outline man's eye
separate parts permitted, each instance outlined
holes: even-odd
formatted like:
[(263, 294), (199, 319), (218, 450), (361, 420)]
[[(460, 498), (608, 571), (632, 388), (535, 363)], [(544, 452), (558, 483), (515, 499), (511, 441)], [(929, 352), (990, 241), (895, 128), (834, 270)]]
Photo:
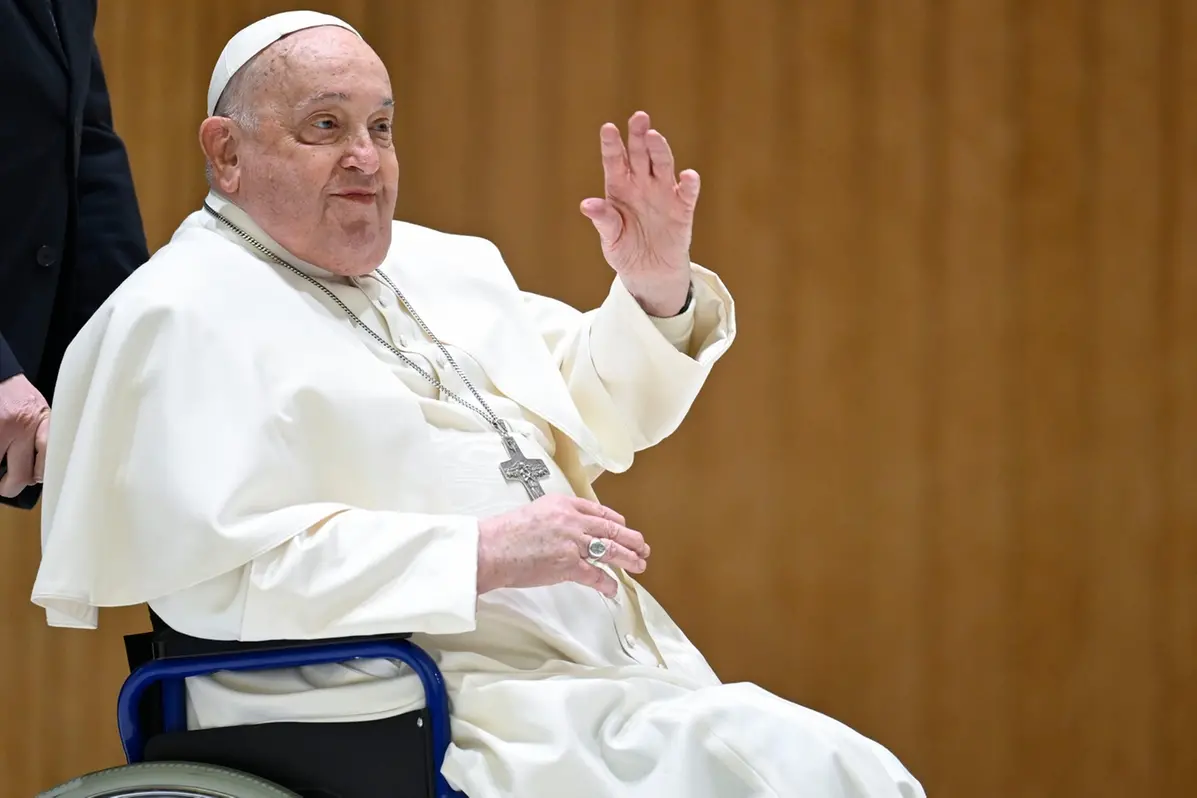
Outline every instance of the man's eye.
[(322, 119), (321, 120), (317, 120), (314, 124), (318, 127), (325, 130), (331, 130), (335, 123), (332, 119)]
[(387, 133), (391, 132), (392, 127), (392, 123), (388, 121), (384, 120), (379, 122), (375, 124), (375, 129), (381, 132)]

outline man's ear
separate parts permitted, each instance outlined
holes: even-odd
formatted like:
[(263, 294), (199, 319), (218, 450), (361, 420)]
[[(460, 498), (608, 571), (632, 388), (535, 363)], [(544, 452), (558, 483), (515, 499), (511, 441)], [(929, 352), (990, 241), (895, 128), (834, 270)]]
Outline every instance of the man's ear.
[(210, 171), (212, 186), (228, 196), (237, 192), (240, 179), (240, 155), (239, 150), (241, 131), (233, 120), (223, 117), (209, 117), (201, 123), (199, 131), (200, 144)]

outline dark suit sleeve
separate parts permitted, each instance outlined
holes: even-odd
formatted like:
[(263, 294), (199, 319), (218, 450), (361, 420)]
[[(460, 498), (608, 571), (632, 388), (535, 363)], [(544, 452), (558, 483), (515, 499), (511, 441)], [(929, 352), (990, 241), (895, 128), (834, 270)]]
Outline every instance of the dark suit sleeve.
[[(77, 183), (78, 197), (78, 219), (67, 337), (72, 339), (117, 286), (135, 269), (148, 259), (147, 245), (129, 163), (123, 143), (114, 130), (109, 97), (97, 48), (93, 39), (91, 57), (91, 79), (82, 119)], [(31, 510), (40, 498), (41, 485), (28, 487), (14, 501), (0, 497), (0, 504)], [(22, 370), (7, 345), (0, 337), (0, 374)]]
[(21, 365), (17, 360), (11, 349), (1, 334), (0, 337), (0, 382), (23, 372)]
[(72, 337), (121, 282), (148, 259), (147, 245), (126, 149), (114, 129), (110, 101), (98, 51), (93, 38), (91, 58), (91, 80), (82, 122), (78, 179), (79, 212), (71, 326)]

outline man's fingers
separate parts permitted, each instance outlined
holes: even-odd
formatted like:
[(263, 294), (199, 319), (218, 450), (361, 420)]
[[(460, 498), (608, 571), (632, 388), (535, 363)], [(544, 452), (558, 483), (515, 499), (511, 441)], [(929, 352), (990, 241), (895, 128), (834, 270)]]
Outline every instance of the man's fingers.
[(688, 208), (692, 210), (696, 206), (700, 189), (700, 177), (697, 171), (691, 169), (687, 169), (682, 172), (680, 176), (678, 190), (679, 194)]
[(645, 559), (633, 551), (618, 543), (608, 540), (608, 547), (606, 553), (598, 560), (613, 567), (617, 567), (636, 574), (643, 573), (647, 566)]
[(5, 453), (7, 472), (0, 481), (0, 495), (9, 498), (14, 498), (33, 482), (36, 452), (33, 434), (19, 434)]
[(33, 478), (36, 483), (40, 484), (44, 482), (46, 455), (49, 431), (50, 416), (43, 418), (38, 427), (35, 438), (35, 460), (33, 474)]
[(584, 531), (590, 537), (605, 539), (613, 542), (625, 549), (632, 551), (640, 558), (647, 558), (650, 554), (650, 549), (642, 534), (625, 526), (624, 524), (603, 518), (589, 517)]
[(613, 182), (625, 178), (629, 170), (628, 157), (618, 127), (611, 123), (605, 123), (600, 130), (600, 149), (605, 179), (609, 187)]
[(595, 227), (603, 244), (609, 246), (617, 242), (623, 233), (623, 218), (608, 199), (589, 198), (581, 202), (580, 211), (591, 220)]
[(574, 507), (586, 517), (584, 533), (592, 537), (598, 537), (612, 540), (633, 551), (641, 558), (647, 558), (651, 551), (642, 534), (627, 527), (626, 519), (620, 514), (598, 503), (578, 498), (574, 500)]
[(646, 135), (646, 142), (653, 176), (671, 186), (675, 185), (674, 171), (675, 167), (674, 157), (670, 147), (664, 136), (655, 130), (649, 130)]
[(604, 571), (584, 561), (579, 561), (578, 566), (570, 577), (571, 581), (594, 588), (608, 598), (616, 598), (618, 591), (618, 586), (614, 579)]
[(647, 178), (650, 174), (650, 158), (648, 150), (647, 137), (651, 122), (647, 113), (638, 110), (628, 121), (628, 140), (627, 149), (629, 166), (633, 175), (642, 178)]
[(22, 373), (0, 381), (0, 455), (5, 461), (5, 474), (0, 480), (0, 495), (12, 499), (34, 481), (38, 453), (44, 449), (44, 443), (39, 444), (39, 438), (49, 413), (49, 409), (44, 398)]
[(620, 525), (626, 525), (626, 519), (619, 513), (596, 502), (581, 498), (574, 498), (572, 502), (575, 508), (582, 513), (588, 515), (606, 519), (614, 522)]

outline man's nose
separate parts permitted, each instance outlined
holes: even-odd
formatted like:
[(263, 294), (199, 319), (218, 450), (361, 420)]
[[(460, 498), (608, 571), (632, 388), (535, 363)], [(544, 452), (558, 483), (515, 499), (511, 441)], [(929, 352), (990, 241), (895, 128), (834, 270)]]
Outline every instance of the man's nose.
[(349, 141), (347, 149), (341, 163), (344, 168), (357, 170), (368, 174), (372, 174), (379, 170), (380, 158), (376, 144), (367, 130), (356, 135)]

